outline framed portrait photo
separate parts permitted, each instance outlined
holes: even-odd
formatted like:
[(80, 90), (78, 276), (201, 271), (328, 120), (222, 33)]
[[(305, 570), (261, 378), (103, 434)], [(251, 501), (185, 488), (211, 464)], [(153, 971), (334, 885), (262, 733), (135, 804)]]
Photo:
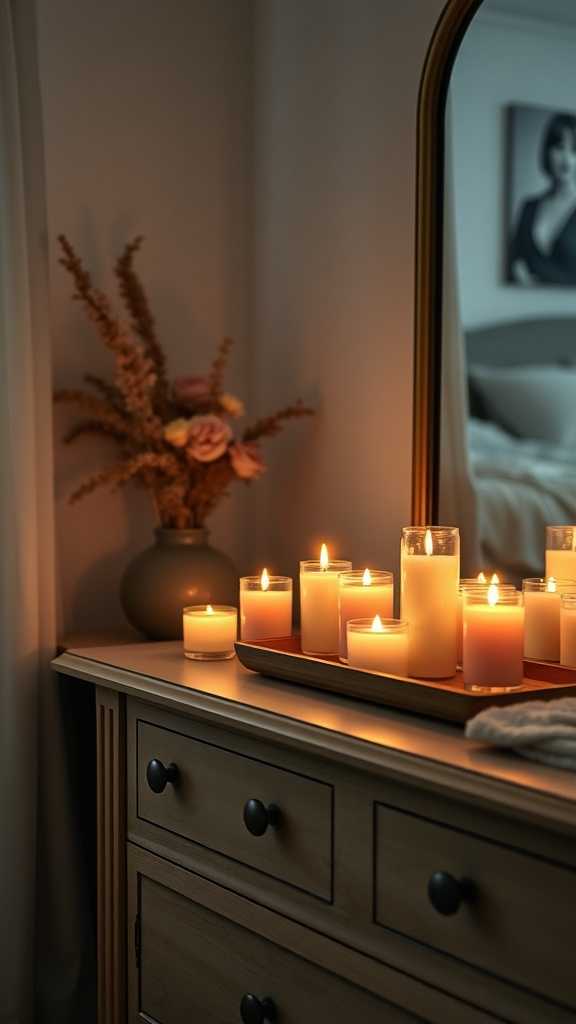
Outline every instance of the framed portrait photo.
[(576, 287), (576, 112), (557, 110), (536, 106), (512, 105), (507, 108), (506, 128), (507, 138), (507, 207), (505, 264), (507, 282), (522, 287), (560, 286)]

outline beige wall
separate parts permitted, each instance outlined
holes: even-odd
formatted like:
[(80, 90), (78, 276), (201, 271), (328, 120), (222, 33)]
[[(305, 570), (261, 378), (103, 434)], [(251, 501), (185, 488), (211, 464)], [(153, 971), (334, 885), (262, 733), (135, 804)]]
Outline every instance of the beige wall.
[(261, 409), (300, 394), (318, 407), (317, 420), (292, 429), (274, 448), (274, 465), (254, 497), (252, 563), (295, 572), (298, 558), (314, 556), (321, 538), (331, 541), (334, 552), (357, 563), (397, 568), (399, 532), (410, 516), (416, 115), (419, 80), (432, 28), (443, 5), (439, 0), (408, 0), (400, 5), (374, 0), (300, 0), (261, 0), (256, 90), (255, 350), (251, 367), (255, 401)]
[[(263, 564), (293, 572), (298, 559), (326, 537), (338, 553), (362, 562), (396, 565), (400, 526), (409, 519), (410, 487), (415, 160), (417, 92), (425, 51), (444, 0), (258, 0), (257, 100), (251, 125), (249, 0), (191, 2), (136, 0), (90, 5), (80, 0), (38, 0), (51, 238), (61, 229), (70, 234), (108, 285), (110, 261), (127, 236), (142, 231), (149, 241), (141, 262), (174, 371), (203, 370), (213, 343), (226, 331), (242, 342), (236, 358), (236, 384), (250, 383), (253, 410), (264, 411), (299, 394), (319, 408), (315, 422), (298, 424), (266, 448), (272, 468), (247, 499), (244, 492), (214, 519), (214, 538), (246, 568)], [(83, 472), (101, 464), (105, 448), (93, 443), (68, 450), (57, 447), (58, 529), (64, 617), (68, 630), (118, 623), (117, 582), (126, 559), (147, 542), (152, 519), (145, 498), (137, 493), (99, 494), (70, 510), (64, 497)], [(69, 298), (69, 287), (52, 251), (52, 283), (56, 382), (73, 386), (85, 370), (104, 370), (107, 360)], [(251, 539), (245, 551), (243, 526)]]
[[(249, 178), (251, 77), (251, 0), (210, 0), (201, 4), (176, 0), (124, 0), (94, 4), (79, 0), (38, 0), (41, 74), (44, 103), (56, 385), (77, 386), (84, 372), (107, 372), (111, 362), (79, 309), (70, 302), (70, 283), (57, 264), (55, 234), (64, 230), (87, 258), (97, 280), (111, 286), (110, 265), (126, 239), (141, 232), (147, 239), (140, 263), (174, 373), (205, 371), (214, 346), (225, 333), (239, 339), (230, 383), (244, 391), (247, 336), (247, 275), (251, 187)], [(67, 449), (56, 443), (58, 553), (64, 630), (117, 626), (121, 615), (117, 594), (120, 574), (131, 555), (148, 543), (153, 520), (146, 495), (132, 489), (112, 495), (102, 491), (70, 509), (65, 498), (83, 475), (114, 458), (113, 446), (89, 440)], [(245, 498), (241, 491), (214, 517), (213, 538), (239, 560), (242, 553), (242, 506)], [(58, 439), (71, 416), (59, 409), (56, 422)]]

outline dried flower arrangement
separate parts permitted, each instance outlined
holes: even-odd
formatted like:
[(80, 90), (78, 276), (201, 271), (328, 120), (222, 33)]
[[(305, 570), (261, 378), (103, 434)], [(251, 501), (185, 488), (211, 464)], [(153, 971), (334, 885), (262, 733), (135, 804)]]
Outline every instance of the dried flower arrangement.
[(115, 369), (113, 384), (95, 375), (85, 374), (85, 382), (91, 390), (56, 390), (55, 401), (76, 404), (85, 416), (71, 428), (64, 440), (69, 444), (84, 435), (104, 435), (119, 444), (120, 458), (114, 465), (86, 478), (70, 497), (72, 503), (105, 485), (119, 487), (134, 479), (151, 492), (161, 525), (166, 528), (201, 527), (234, 480), (251, 481), (266, 471), (259, 442), (279, 432), (287, 420), (314, 414), (300, 400), (245, 427), (239, 438), (235, 438), (229, 421), (245, 415), (242, 401), (224, 390), (224, 376), (232, 340), (222, 340), (208, 375), (179, 378), (169, 383), (165, 353), (159, 341), (145, 291), (134, 267), (134, 259), (143, 241), (139, 236), (126, 245), (114, 268), (119, 290), (129, 317), (129, 327), (122, 324), (105, 295), (94, 287), (90, 276), (68, 239), (60, 234), (59, 241), (63, 254), (60, 261), (75, 283), (73, 298), (82, 304), (114, 357)]

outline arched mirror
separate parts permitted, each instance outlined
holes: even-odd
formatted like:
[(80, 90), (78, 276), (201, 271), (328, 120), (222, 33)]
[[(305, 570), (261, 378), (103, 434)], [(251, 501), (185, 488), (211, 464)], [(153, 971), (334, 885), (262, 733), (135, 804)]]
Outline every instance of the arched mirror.
[(431, 46), (421, 93), (419, 207), (419, 236), (414, 519), (457, 523), (464, 537), (462, 573), (468, 577), (482, 568), (496, 568), (512, 581), (542, 574), (545, 525), (576, 522), (576, 94), (574, 88), (574, 59), (576, 52), (576, 5), (570, 0), (458, 0), (448, 5)]

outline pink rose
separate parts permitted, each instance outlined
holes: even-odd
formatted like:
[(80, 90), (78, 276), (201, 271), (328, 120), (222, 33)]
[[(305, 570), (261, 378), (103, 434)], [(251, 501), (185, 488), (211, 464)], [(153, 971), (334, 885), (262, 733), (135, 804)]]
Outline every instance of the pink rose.
[(237, 442), (230, 446), (229, 452), (231, 463), (234, 471), (239, 478), (245, 480), (257, 479), (265, 472), (266, 468), (258, 445), (253, 442)]
[(189, 421), (189, 429), (188, 434), (189, 440), (187, 451), (190, 456), (201, 462), (212, 462), (221, 457), (224, 453), (232, 436), (232, 432), (228, 424), (217, 416), (212, 414), (194, 416)]
[(210, 383), (208, 378), (200, 376), (188, 376), (175, 379), (174, 384), (174, 393), (177, 399), (185, 403), (193, 402), (206, 399), (210, 397)]

